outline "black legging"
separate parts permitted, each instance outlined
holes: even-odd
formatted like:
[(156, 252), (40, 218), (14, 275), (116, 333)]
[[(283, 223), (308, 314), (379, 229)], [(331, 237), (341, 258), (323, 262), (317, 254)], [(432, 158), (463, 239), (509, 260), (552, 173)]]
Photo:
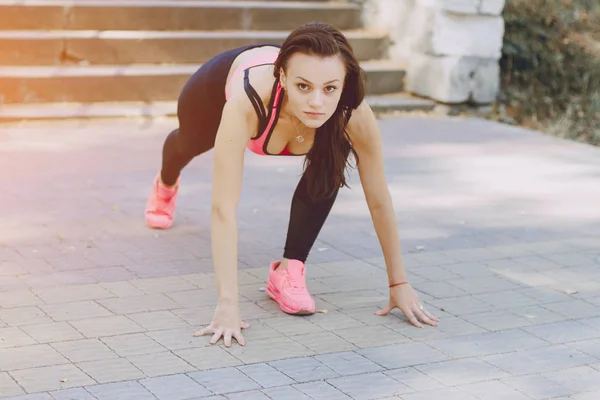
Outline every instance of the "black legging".
[[(313, 245), (325, 222), (336, 199), (339, 189), (329, 198), (315, 202), (310, 200), (307, 190), (307, 180), (304, 174), (299, 181), (292, 199), (287, 235), (283, 257), (289, 259), (293, 259), (305, 262)], [(161, 176), (164, 183), (170, 185), (174, 184), (185, 166), (196, 156), (211, 149), (214, 145), (214, 138), (209, 146), (196, 155), (197, 151), (186, 151), (186, 147), (179, 141), (179, 130), (175, 130), (168, 135), (163, 147), (163, 156)]]

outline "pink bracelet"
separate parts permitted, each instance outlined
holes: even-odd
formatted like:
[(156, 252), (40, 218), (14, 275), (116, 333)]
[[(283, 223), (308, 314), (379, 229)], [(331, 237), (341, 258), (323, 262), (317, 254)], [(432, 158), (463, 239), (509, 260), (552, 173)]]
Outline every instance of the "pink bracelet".
[(408, 283), (408, 281), (403, 281), (401, 282), (389, 285), (389, 289), (390, 288), (397, 286), (403, 285)]

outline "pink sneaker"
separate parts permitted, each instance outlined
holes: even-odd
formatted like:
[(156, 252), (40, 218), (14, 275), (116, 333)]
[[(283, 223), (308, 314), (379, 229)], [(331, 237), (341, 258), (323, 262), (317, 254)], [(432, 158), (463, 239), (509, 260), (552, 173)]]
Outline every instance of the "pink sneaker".
[(315, 302), (308, 292), (306, 286), (304, 262), (296, 260), (288, 260), (288, 269), (283, 269), (277, 268), (281, 262), (277, 260), (270, 265), (269, 277), (266, 290), (270, 297), (278, 303), (282, 311), (289, 314), (304, 315), (314, 314), (315, 310)]
[(160, 172), (155, 178), (152, 192), (146, 206), (145, 215), (147, 225), (152, 228), (159, 229), (167, 229), (172, 226), (175, 212), (176, 199), (179, 187), (179, 177), (174, 187), (170, 188), (160, 182)]

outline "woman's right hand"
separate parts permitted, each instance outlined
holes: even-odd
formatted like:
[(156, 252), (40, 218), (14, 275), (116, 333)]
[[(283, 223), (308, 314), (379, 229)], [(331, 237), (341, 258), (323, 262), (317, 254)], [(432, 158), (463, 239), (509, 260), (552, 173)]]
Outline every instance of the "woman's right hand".
[(211, 324), (207, 327), (194, 333), (193, 336), (201, 336), (209, 334), (213, 335), (210, 341), (211, 344), (216, 344), (222, 336), (226, 347), (230, 347), (232, 342), (232, 338), (235, 338), (238, 343), (243, 346), (245, 345), (245, 340), (241, 332), (242, 329), (247, 329), (249, 324), (240, 320), (239, 308), (237, 305), (224, 303), (220, 301), (218, 302)]

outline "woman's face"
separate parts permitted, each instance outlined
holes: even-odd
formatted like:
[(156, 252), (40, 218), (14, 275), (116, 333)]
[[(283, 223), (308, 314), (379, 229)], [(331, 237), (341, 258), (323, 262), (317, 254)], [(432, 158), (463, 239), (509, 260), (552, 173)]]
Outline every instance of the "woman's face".
[(289, 58), (287, 65), (287, 73), (281, 72), (281, 82), (286, 91), (288, 100), (288, 111), (308, 127), (317, 128), (324, 124), (334, 113), (338, 105), (342, 93), (345, 76), (345, 65), (341, 56), (321, 57), (308, 55), (301, 53), (296, 53)]

